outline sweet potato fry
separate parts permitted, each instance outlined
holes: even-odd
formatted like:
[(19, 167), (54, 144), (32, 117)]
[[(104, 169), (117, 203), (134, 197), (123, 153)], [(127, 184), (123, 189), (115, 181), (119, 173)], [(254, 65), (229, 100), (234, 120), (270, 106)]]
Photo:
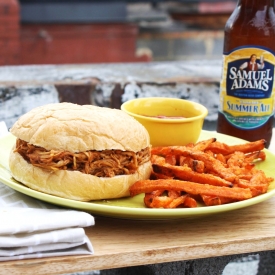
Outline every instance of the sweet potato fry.
[(264, 151), (254, 151), (256, 152), (248, 153), (245, 155), (245, 162), (249, 163), (254, 162), (259, 160), (260, 161), (264, 161), (266, 159), (266, 155)]
[(227, 162), (226, 157), (222, 154), (218, 153), (220, 154), (216, 154), (216, 159), (220, 161), (221, 163), (226, 164)]
[(268, 188), (269, 184), (273, 181), (273, 178), (271, 177), (267, 177), (263, 171), (261, 170), (257, 170), (253, 175), (251, 179), (250, 183), (256, 185), (258, 183), (267, 185)]
[(188, 146), (166, 146), (164, 147), (153, 147), (151, 150), (151, 154), (155, 155), (164, 156), (164, 157), (167, 155), (175, 155), (176, 157), (185, 156), (187, 156), (186, 157), (190, 155), (190, 152), (197, 151), (199, 150), (194, 150), (192, 147)]
[(192, 149), (192, 150), (199, 151), (205, 151), (210, 145), (211, 144), (216, 141), (216, 138), (211, 138), (209, 139), (197, 142)]
[(166, 164), (165, 158), (161, 156), (157, 155), (151, 155), (151, 163), (153, 163), (157, 164), (162, 165)]
[(181, 195), (181, 192), (177, 191), (171, 190), (167, 192), (162, 190), (155, 190), (154, 192), (148, 193), (145, 194), (144, 201), (145, 205), (150, 208), (176, 208), (180, 205), (183, 205), (187, 196), (188, 195)]
[(177, 163), (177, 159), (175, 155), (167, 155), (165, 158), (165, 162), (172, 165), (176, 165)]
[(248, 164), (252, 167), (254, 167), (254, 163), (257, 161), (264, 161), (266, 157), (266, 156), (265, 152), (261, 151), (257, 151), (250, 153), (246, 154), (242, 152), (238, 151), (235, 152), (225, 157), (227, 159), (226, 162), (229, 167), (236, 166), (243, 167), (248, 165)]
[(238, 151), (234, 153), (230, 155), (230, 156), (227, 160), (226, 162), (229, 168), (230, 167), (242, 167), (243, 163), (244, 163), (245, 155), (243, 152), (240, 152)]
[(173, 198), (174, 199), (180, 197), (182, 195), (181, 192), (182, 191), (168, 190), (167, 192), (169, 197)]
[(208, 173), (211, 173), (211, 171), (218, 175), (222, 178), (228, 181), (233, 183), (236, 178), (236, 175), (222, 164), (222, 163), (213, 157), (203, 152), (197, 151), (199, 152), (193, 151), (195, 152), (189, 152), (190, 154), (189, 156), (193, 158), (204, 162), (205, 166), (206, 169)]
[[(170, 155), (174, 154), (173, 152), (173, 148), (171, 146), (167, 146), (165, 147), (155, 147), (151, 148), (151, 154), (154, 155), (164, 156), (165, 157), (166, 155)], [(181, 148), (181, 150), (184, 150), (188, 148), (185, 146), (180, 146)]]
[(158, 208), (197, 207), (197, 201), (204, 203), (205, 206), (219, 205), (244, 200), (266, 193), (270, 184), (275, 179), (266, 176), (264, 172), (256, 169), (256, 162), (266, 160), (265, 147), (265, 140), (261, 140), (234, 145), (230, 145), (217, 141), (215, 137), (206, 140), (200, 141), (195, 144), (191, 143), (185, 146), (173, 146), (155, 147), (151, 149), (151, 155), (152, 171), (150, 180), (136, 182), (130, 189), (131, 197), (141, 193), (145, 193), (144, 202), (147, 207)]
[(193, 198), (187, 195), (183, 204), (185, 206), (183, 207), (192, 208), (196, 208), (197, 206), (197, 201)]
[(152, 167), (154, 172), (157, 173), (164, 174), (173, 178), (183, 180), (195, 182), (204, 184), (208, 184), (218, 186), (222, 186), (233, 187), (232, 183), (221, 178), (210, 174), (204, 174), (193, 171), (188, 167), (184, 166), (176, 166), (166, 165), (168, 164), (161, 166), (162, 165), (153, 164)]
[(220, 205), (234, 202), (237, 201), (229, 198), (214, 196), (204, 195), (200, 196), (202, 197), (203, 201), (204, 202), (206, 206), (209, 206)]
[(172, 190), (166, 191), (161, 190), (157, 190), (150, 193), (146, 193), (144, 198), (144, 202), (147, 207), (152, 208), (170, 208), (185, 207), (192, 208), (197, 207), (197, 203), (195, 199), (190, 197), (188, 194), (182, 195), (181, 196), (181, 192)]
[(264, 193), (266, 193), (267, 187), (266, 189), (266, 185), (262, 184), (252, 185), (249, 180), (240, 179), (237, 185), (235, 185), (241, 188), (247, 188), (251, 190), (252, 196), (253, 197), (260, 195)]
[(152, 208), (167, 208), (167, 207), (173, 200), (173, 198), (169, 198), (168, 196), (162, 196), (160, 195), (164, 192), (160, 190), (156, 190), (150, 193), (145, 194), (144, 201), (144, 203), (147, 207)]
[(184, 205), (187, 198), (187, 195), (185, 195), (178, 197), (173, 199), (173, 201), (169, 204), (165, 207), (168, 208), (176, 208), (181, 205)]
[(215, 142), (208, 146), (208, 151), (210, 151), (215, 154), (219, 154), (226, 155), (230, 154), (234, 152), (230, 147), (230, 146), (224, 143), (222, 143), (218, 141)]
[(160, 179), (158, 180), (143, 180), (135, 182), (130, 188), (130, 195), (134, 196), (141, 193), (149, 193), (155, 190), (168, 190), (183, 191), (189, 194), (194, 195), (205, 195), (218, 196), (230, 198), (236, 200), (243, 200), (251, 198), (252, 196), (250, 189), (244, 188), (235, 187), (231, 188), (227, 187), (222, 187), (214, 186), (206, 184), (201, 184), (192, 182), (177, 180), (166, 179), (164, 180)]
[[(236, 179), (236, 175), (224, 166), (223, 163), (218, 160), (212, 156), (204, 152), (200, 151), (194, 151), (187, 148), (183, 146), (171, 146), (169, 147), (163, 147), (163, 153), (166, 149), (169, 154), (174, 154), (177, 156), (181, 156), (190, 157), (196, 160), (203, 161), (208, 172), (215, 171), (213, 172), (226, 180), (232, 182)], [(161, 149), (158, 149), (158, 152), (162, 152)]]
[(159, 173), (154, 173), (156, 172), (152, 171), (150, 176), (150, 180), (163, 179), (172, 179), (174, 178), (167, 175)]
[(228, 145), (224, 143), (218, 142), (217, 141), (210, 144), (207, 149), (210, 150), (216, 154), (220, 153), (226, 155), (233, 153), (236, 151), (239, 151), (245, 153), (249, 153), (251, 152), (263, 150), (265, 147), (266, 141), (263, 139), (252, 142), (248, 142), (244, 144), (232, 145)]
[(193, 158), (188, 157), (180, 156), (179, 160), (178, 165), (181, 166), (187, 165), (189, 167), (194, 171), (195, 171), (199, 173), (203, 173), (205, 168), (204, 162), (192, 159)]
[(203, 195), (201, 196), (203, 201), (206, 206), (222, 205), (220, 204), (222, 204), (220, 198), (220, 197), (215, 196)]

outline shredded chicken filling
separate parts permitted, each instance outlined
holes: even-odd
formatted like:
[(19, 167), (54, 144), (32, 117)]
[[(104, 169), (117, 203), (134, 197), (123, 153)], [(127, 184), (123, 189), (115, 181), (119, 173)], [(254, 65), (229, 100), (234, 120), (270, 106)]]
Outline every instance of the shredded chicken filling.
[(150, 160), (150, 148), (148, 147), (136, 153), (131, 151), (113, 150), (108, 150), (98, 151), (92, 150), (84, 152), (75, 153), (64, 151), (51, 150), (49, 151), (41, 147), (35, 146), (20, 139), (17, 139), (16, 143), (16, 147), (14, 151), (19, 153), (24, 159), (33, 165), (44, 169), (57, 170), (74, 170), (100, 177), (112, 177), (118, 175), (127, 175), (135, 173), (140, 165)]

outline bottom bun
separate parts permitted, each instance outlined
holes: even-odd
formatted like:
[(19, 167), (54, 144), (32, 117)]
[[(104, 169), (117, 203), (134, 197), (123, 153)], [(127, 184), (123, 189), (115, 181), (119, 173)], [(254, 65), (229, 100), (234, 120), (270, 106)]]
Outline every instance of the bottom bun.
[(148, 179), (151, 173), (151, 163), (148, 162), (140, 166), (138, 170), (135, 174), (117, 176), (109, 178), (102, 178), (76, 171), (61, 170), (51, 171), (36, 167), (29, 163), (18, 153), (12, 151), (10, 155), (9, 163), (12, 176), (18, 181), (32, 189), (48, 194), (64, 198), (81, 201), (87, 201), (105, 199), (119, 198), (129, 196), (129, 187), (135, 182), (139, 180)]

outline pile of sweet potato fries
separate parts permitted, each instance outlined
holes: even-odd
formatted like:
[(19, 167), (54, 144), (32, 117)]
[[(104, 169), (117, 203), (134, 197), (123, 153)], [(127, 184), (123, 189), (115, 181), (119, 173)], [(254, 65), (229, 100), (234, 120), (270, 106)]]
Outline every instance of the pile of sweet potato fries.
[(263, 171), (256, 168), (255, 163), (261, 161), (265, 161), (266, 155), (263, 150), (265, 147), (265, 140), (260, 140), (253, 142), (248, 142), (244, 144), (230, 145), (217, 141), (216, 137), (185, 146), (152, 147), (151, 151), (152, 173), (150, 179), (138, 181), (130, 187), (130, 195), (134, 196), (145, 192), (144, 201), (146, 207), (153, 208), (164, 208), (197, 207), (199, 203), (208, 206), (219, 205), (248, 199), (267, 192), (269, 184), (273, 181), (273, 178), (267, 177)]

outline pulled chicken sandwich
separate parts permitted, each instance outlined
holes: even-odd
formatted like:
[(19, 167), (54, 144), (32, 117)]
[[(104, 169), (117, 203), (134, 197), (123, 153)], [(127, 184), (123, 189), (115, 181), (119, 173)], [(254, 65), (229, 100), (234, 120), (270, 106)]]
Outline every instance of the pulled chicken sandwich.
[(10, 131), (17, 139), (14, 147), (10, 154), (9, 165), (13, 177), (32, 189), (49, 194), (65, 198), (82, 201), (117, 198), (129, 196), (129, 187), (138, 180), (148, 179), (151, 173), (150, 150), (150, 141), (148, 133), (144, 127), (132, 117), (120, 110), (90, 105), (80, 105), (69, 103), (56, 103), (35, 108), (21, 117), (13, 126)]

